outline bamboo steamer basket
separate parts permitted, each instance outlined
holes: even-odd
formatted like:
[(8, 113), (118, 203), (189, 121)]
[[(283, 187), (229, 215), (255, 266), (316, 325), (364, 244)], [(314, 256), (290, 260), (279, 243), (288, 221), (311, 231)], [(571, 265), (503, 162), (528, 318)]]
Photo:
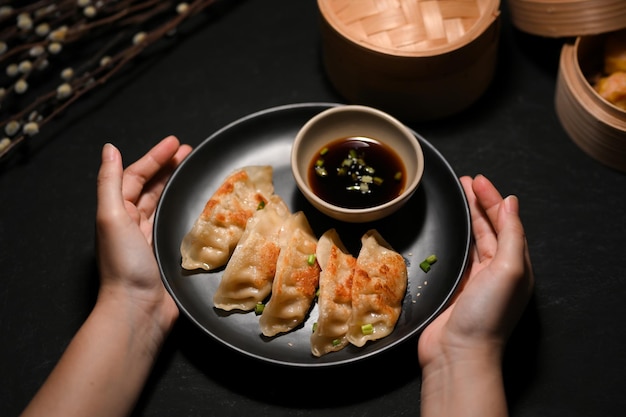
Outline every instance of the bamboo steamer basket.
[(349, 102), (377, 107), (403, 120), (416, 121), (439, 119), (464, 110), (476, 101), (488, 87), (495, 71), (500, 24), (499, 0), (318, 0), (321, 22), (323, 64), (328, 78), (337, 91)]
[(507, 0), (513, 25), (522, 31), (535, 35), (549, 37), (569, 37), (603, 33), (609, 32), (624, 28), (626, 21), (626, 0)]
[[(609, 167), (626, 172), (626, 111), (614, 105), (600, 96), (592, 86), (593, 80), (602, 72), (604, 64), (604, 45), (607, 34), (578, 37), (574, 43), (565, 43), (561, 52), (555, 97), (555, 106), (557, 115), (564, 129), (574, 143), (590, 156)], [(622, 30), (623, 38), (626, 42), (626, 30)]]
[(555, 109), (560, 123), (573, 142), (589, 155), (607, 166), (622, 171), (626, 171), (626, 111), (603, 99), (594, 89), (592, 80), (602, 73), (604, 58), (604, 42), (608, 34), (623, 31), (626, 26), (626, 0), (507, 0), (513, 25), (520, 30), (536, 36), (558, 38), (567, 38), (561, 51), (555, 96)]

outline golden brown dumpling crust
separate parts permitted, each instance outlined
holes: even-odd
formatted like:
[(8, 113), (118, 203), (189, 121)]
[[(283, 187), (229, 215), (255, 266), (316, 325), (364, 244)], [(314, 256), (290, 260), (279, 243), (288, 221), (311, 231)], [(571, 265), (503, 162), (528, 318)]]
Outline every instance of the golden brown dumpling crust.
[(195, 222), (192, 228), (184, 238), (181, 244), (182, 267), (189, 270), (200, 268), (208, 271), (225, 265), (242, 235), (248, 220), (255, 212), (261, 203), (266, 203), (273, 193), (272, 166), (252, 166), (240, 169), (228, 176), (207, 202), (203, 210)]
[(254, 215), (248, 220), (245, 230), (230, 259), (225, 269), (219, 286), (213, 298), (215, 307), (228, 311), (233, 310), (248, 311), (254, 309), (257, 303), (263, 302), (270, 292), (276, 269), (276, 265), (280, 249), (278, 239), (282, 225), (289, 216), (290, 212), (285, 202), (278, 195), (274, 194), (263, 208), (256, 211)]
[(279, 238), (281, 250), (277, 261), (276, 272), (272, 286), (271, 296), (260, 317), (259, 322), (262, 333), (266, 336), (271, 337), (281, 333), (289, 332), (303, 322), (308, 314), (314, 299), (319, 280), (320, 268), (317, 262), (309, 262), (310, 256), (316, 253), (317, 239), (313, 233), (303, 212), (298, 212), (290, 216), (282, 230)]
[(313, 355), (318, 357), (331, 352), (340, 350), (349, 343), (346, 337), (352, 311), (352, 286), (356, 260), (353, 256), (348, 253), (334, 228), (330, 229), (320, 237), (317, 247), (317, 259), (321, 269), (318, 296), (318, 317), (317, 324), (311, 336), (311, 351)]
[[(361, 347), (369, 340), (375, 340), (388, 336), (393, 330), (401, 313), (402, 301), (406, 292), (408, 277), (407, 267), (403, 257), (392, 249), (376, 230), (371, 230), (362, 237), (362, 247), (357, 259), (352, 288), (352, 315), (347, 339), (354, 345)], [(363, 325), (371, 326), (373, 331), (366, 333), (362, 332)]]
[[(234, 225), (241, 228), (245, 228), (246, 223), (256, 209), (259, 204), (266, 201), (266, 197), (258, 192), (251, 195), (251, 199), (247, 200), (242, 200), (231, 197), (236, 194), (236, 188), (239, 184), (243, 184), (250, 180), (248, 174), (245, 170), (241, 170), (228, 177), (208, 201), (201, 214), (201, 218), (205, 220), (212, 220), (221, 225)], [(220, 210), (220, 206), (224, 205), (228, 201), (229, 210)]]

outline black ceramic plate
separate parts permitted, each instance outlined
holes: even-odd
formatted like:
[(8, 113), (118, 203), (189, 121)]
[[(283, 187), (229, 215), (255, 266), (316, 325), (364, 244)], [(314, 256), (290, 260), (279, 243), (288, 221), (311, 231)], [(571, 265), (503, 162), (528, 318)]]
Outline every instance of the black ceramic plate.
[[(206, 333), (237, 351), (272, 363), (303, 367), (321, 367), (361, 360), (386, 350), (418, 333), (443, 309), (458, 285), (467, 263), (470, 241), (470, 222), (467, 202), (458, 178), (441, 154), (428, 142), (415, 133), (425, 153), (425, 168), (422, 183), (410, 201), (400, 210), (388, 218), (368, 224), (344, 224), (320, 214), (306, 201), (297, 188), (290, 169), (291, 144), (298, 130), (312, 116), (334, 105), (323, 103), (308, 103), (272, 108), (241, 119), (216, 132), (197, 147), (176, 171), (166, 186), (157, 210), (155, 221), (154, 244), (164, 283), (183, 313)], [(360, 348), (349, 346), (340, 351), (318, 358), (311, 355), (309, 339), (318, 312), (315, 306), (304, 324), (290, 333), (271, 338), (263, 337), (259, 329), (258, 318), (254, 313), (226, 313), (213, 307), (212, 299), (223, 272), (191, 272), (181, 269), (179, 245), (212, 194), (230, 172), (243, 166), (268, 164), (273, 166), (275, 191), (285, 200), (293, 212), (303, 210), (318, 237), (329, 228), (335, 227), (349, 250), (356, 256), (360, 247), (360, 236), (371, 228), (375, 228), (407, 260), (409, 279), (407, 292), (397, 326), (391, 335)], [(428, 273), (423, 273), (418, 264), (430, 254), (436, 254), (439, 260)]]

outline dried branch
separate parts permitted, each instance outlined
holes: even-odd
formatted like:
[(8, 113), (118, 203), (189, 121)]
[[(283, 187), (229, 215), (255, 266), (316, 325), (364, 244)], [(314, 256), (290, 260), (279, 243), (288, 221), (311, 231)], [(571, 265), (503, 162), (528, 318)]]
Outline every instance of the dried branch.
[[(41, 128), (86, 93), (104, 84), (148, 47), (175, 31), (184, 21), (209, 7), (216, 0), (194, 0), (187, 2), (159, 0), (40, 0), (36, 1), (0, 2), (0, 70), (5, 71), (0, 76), (0, 160), (6, 157), (21, 144), (39, 132)], [(86, 57), (77, 51), (82, 47), (94, 51)], [(70, 61), (70, 66), (60, 67)]]

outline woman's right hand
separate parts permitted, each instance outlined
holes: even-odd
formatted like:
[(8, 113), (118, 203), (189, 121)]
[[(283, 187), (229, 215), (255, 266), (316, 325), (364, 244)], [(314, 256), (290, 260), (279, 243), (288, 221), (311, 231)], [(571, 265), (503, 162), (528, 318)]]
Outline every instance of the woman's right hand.
[[(418, 343), (418, 358), (423, 371), (423, 384), (422, 399), (425, 411), (432, 410), (429, 406), (438, 407), (435, 415), (445, 416), (455, 414), (446, 412), (459, 399), (459, 410), (471, 410), (472, 399), (462, 400), (463, 394), (482, 396), (487, 401), (500, 403), (506, 415), (506, 402), (501, 384), (501, 360), (508, 337), (525, 309), (534, 285), (534, 278), (523, 226), (519, 216), (519, 203), (517, 197), (511, 196), (504, 199), (488, 179), (480, 175), (475, 178), (462, 177), (461, 182), (467, 196), (471, 214), (473, 241), (468, 268), (458, 293), (450, 306), (423, 331)], [(438, 404), (442, 394), (452, 395), (453, 401), (448, 396), (445, 404)], [(494, 411), (499, 408), (490, 406), (492, 411), (482, 415), (504, 415)], [(496, 385), (489, 388), (480, 386), (484, 382)], [(475, 397), (474, 402), (481, 400)]]

